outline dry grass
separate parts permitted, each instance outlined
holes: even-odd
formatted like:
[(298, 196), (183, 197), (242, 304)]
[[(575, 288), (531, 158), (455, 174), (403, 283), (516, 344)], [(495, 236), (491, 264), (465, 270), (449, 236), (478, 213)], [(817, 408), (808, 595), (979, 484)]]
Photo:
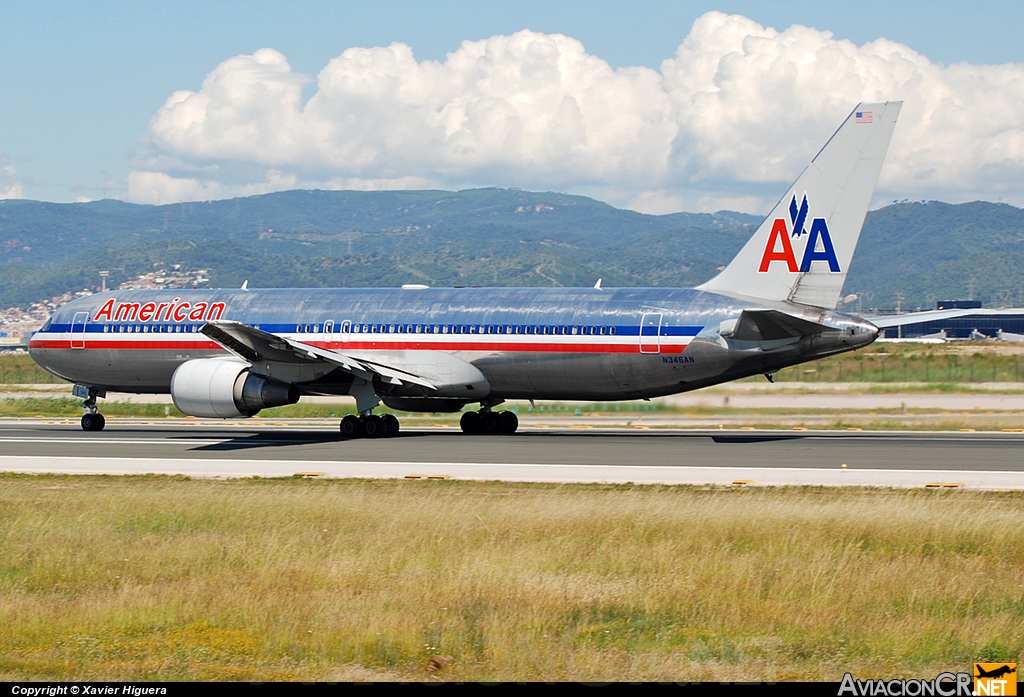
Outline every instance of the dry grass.
[[(1024, 497), (1019, 493), (834, 489), (719, 489), (418, 481), (210, 480), (5, 475), (0, 484), (0, 680), (337, 679), (562, 680), (702, 680), (837, 679), (847, 670), (866, 676), (929, 676), (979, 660), (1024, 662)], [(433, 656), (452, 656), (451, 662), (430, 675), (424, 671)]]

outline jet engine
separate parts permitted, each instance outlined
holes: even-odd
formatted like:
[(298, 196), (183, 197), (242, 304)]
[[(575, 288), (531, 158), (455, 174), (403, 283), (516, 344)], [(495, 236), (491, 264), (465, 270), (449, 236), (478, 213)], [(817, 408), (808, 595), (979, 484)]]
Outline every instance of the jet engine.
[(171, 393), (174, 404), (182, 412), (189, 415), (210, 418), (232, 418), (253, 416), (262, 409), (296, 403), (299, 397), (298, 390), (294, 385), (274, 380), (250, 373), (250, 365), (239, 361), (219, 359), (198, 359), (186, 361), (176, 369), (171, 380)]

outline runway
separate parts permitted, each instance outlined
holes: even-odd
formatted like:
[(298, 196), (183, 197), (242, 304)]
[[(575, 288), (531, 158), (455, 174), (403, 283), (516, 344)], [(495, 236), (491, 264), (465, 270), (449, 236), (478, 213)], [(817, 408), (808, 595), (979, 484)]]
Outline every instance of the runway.
[(73, 422), (33, 422), (0, 419), (0, 471), (83, 474), (180, 474), (198, 477), (282, 477), (304, 472), (326, 477), (444, 477), (481, 480), (688, 484), (727, 484), (747, 480), (754, 485), (852, 485), (920, 488), (929, 484), (958, 484), (967, 488), (1024, 489), (1024, 434), (1008, 433), (777, 431), (591, 429), (587, 430), (525, 428), (512, 437), (465, 436), (453, 428), (405, 429), (396, 439), (341, 441), (335, 428), (319, 422), (294, 426), (235, 425), (187, 419), (143, 424), (111, 420), (103, 433), (85, 433)]

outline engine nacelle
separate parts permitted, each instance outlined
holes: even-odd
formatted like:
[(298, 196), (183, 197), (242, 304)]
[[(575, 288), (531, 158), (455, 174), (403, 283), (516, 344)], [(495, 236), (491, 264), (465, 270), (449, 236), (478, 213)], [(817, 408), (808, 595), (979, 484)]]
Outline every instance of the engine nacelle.
[(171, 393), (174, 404), (182, 412), (189, 415), (210, 418), (232, 418), (253, 416), (262, 409), (296, 403), (299, 396), (297, 388), (293, 385), (251, 374), (249, 365), (240, 361), (217, 359), (197, 359), (184, 362), (176, 369), (171, 380)]

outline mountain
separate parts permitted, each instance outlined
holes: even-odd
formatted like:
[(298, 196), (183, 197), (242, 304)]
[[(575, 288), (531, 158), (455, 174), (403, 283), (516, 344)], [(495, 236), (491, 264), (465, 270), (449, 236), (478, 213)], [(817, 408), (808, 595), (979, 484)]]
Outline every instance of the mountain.
[(746, 239), (760, 218), (738, 213), (647, 215), (619, 209), (586, 197), (499, 189), (480, 189), (457, 192), (433, 191), (360, 192), (342, 191), (291, 191), (231, 200), (154, 206), (108, 201), (83, 204), (58, 204), (17, 200), (0, 202), (0, 306), (18, 305), (97, 283), (99, 269), (109, 270), (111, 287), (147, 271), (172, 265), (210, 269), (210, 284), (230, 287), (248, 279), (251, 286), (393, 286), (412, 281), (441, 285), (590, 285), (602, 276), (608, 284), (689, 285), (706, 277)]
[[(210, 269), (210, 286), (294, 286), (393, 286), (416, 281), (433, 285), (589, 285), (602, 277), (606, 286), (691, 286), (707, 280), (739, 250), (761, 218), (738, 213), (647, 215), (619, 209), (583, 196), (498, 189), (458, 191), (290, 191), (230, 200), (151, 206), (107, 200), (80, 205), (17, 200), (0, 201), (0, 307), (18, 305), (98, 284), (100, 269), (110, 270), (110, 287), (158, 268)], [(1024, 302), (1024, 210), (1007, 205), (981, 202), (962, 204), (902, 202), (869, 213), (844, 292), (861, 294), (864, 307), (892, 307), (901, 292), (904, 307), (925, 306), (939, 299), (975, 297), (990, 305)]]
[(988, 306), (1024, 305), (1024, 210), (1009, 205), (977, 201), (963, 204), (952, 204), (933, 201), (895, 204), (869, 213), (843, 292), (869, 294), (872, 306), (895, 307), (897, 293), (904, 295), (903, 308), (933, 307), (936, 299), (980, 299)]

